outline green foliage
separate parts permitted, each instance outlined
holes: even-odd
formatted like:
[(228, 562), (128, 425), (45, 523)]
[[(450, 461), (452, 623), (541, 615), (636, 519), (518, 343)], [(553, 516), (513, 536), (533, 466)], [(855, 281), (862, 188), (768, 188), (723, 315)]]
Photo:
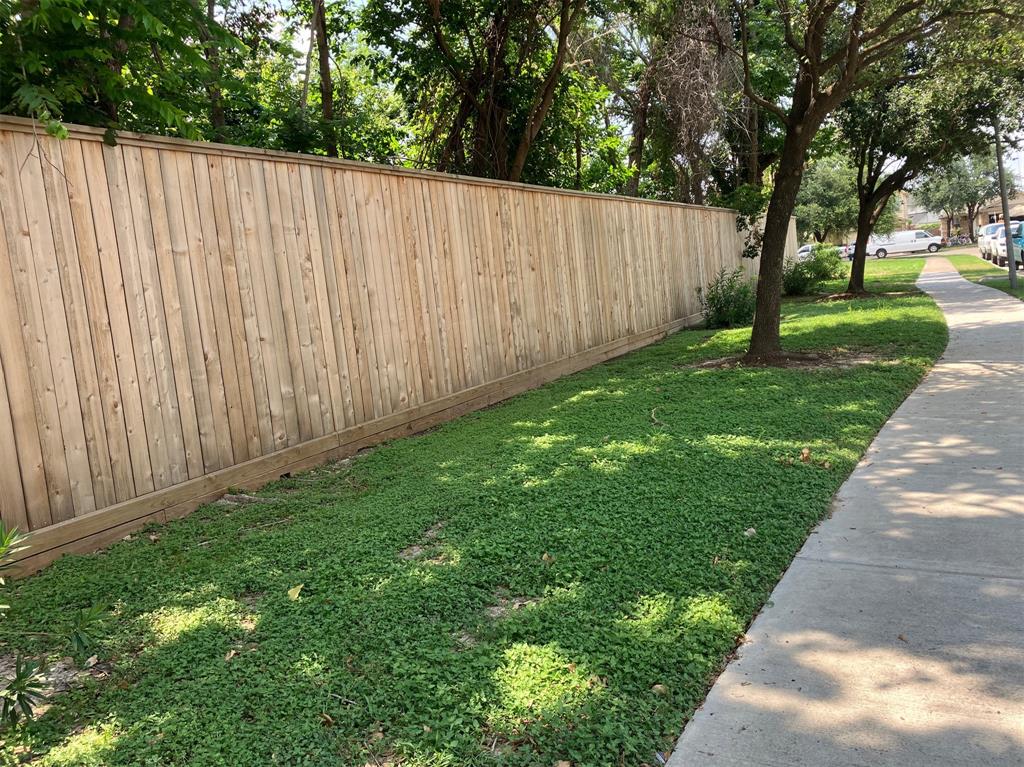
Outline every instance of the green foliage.
[[(284, 479), (259, 492), (262, 502), (228, 509), (214, 505), (94, 555), (66, 557), (16, 586), (15, 605), (0, 631), (8, 646), (33, 647), (25, 632), (63, 627), (69, 609), (98, 600), (111, 604), (117, 617), (98, 646), (108, 676), (88, 679), (51, 700), (47, 714), (6, 735), (5, 759), (12, 764), (27, 747), (38, 767), (146, 765), (346, 765), (393, 761), (413, 766), (466, 765), (641, 764), (668, 750), (757, 611), (876, 433), (946, 345), (942, 316), (930, 299), (917, 293), (897, 298), (785, 303), (783, 344), (792, 351), (845, 349), (870, 353), (879, 363), (818, 370), (699, 366), (701, 362), (743, 352), (750, 330), (690, 331), (411, 438), (394, 441), (356, 459)], [(886, 276), (875, 290), (911, 289), (921, 258), (868, 263), (868, 273)], [(299, 600), (287, 595), (304, 583)]]
[(741, 267), (729, 272), (722, 268), (711, 282), (705, 287), (699, 287), (697, 291), (703, 317), (707, 328), (729, 328), (749, 325), (753, 319), (756, 300), (753, 283)]
[(96, 603), (89, 607), (81, 609), (74, 613), (68, 637), (68, 642), (71, 653), (82, 659), (87, 653), (96, 644), (98, 632), (103, 629), (103, 622), (108, 610), (107, 606), (102, 603)]
[[(23, 718), (31, 718), (34, 707), (44, 700), (42, 678), (44, 661), (24, 658), (19, 654), (15, 656), (13, 675), (0, 691), (0, 725), (14, 726)], [(12, 558), (15, 553), (25, 548), (26, 536), (14, 528), (8, 528), (0, 522), (0, 574), (4, 573), (13, 567)], [(11, 606), (4, 604), (0, 606), (0, 616), (4, 616)], [(0, 575), (0, 586), (7, 586), (6, 576)]]
[(803, 262), (807, 267), (810, 274), (815, 283), (819, 283), (839, 278), (844, 274), (845, 270), (839, 250), (836, 246), (825, 244), (820, 244), (812, 247), (811, 257)]
[(802, 296), (809, 293), (815, 283), (811, 271), (804, 262), (794, 259), (787, 259), (783, 266), (783, 277), (782, 286), (784, 295), (791, 296)]
[(760, 221), (768, 204), (771, 192), (767, 188), (750, 184), (742, 184), (732, 191), (715, 200), (717, 204), (737, 210), (736, 229), (744, 235), (741, 257), (752, 259), (760, 255), (762, 235)]
[(920, 203), (930, 210), (941, 211), (951, 215), (964, 211), (969, 207), (976, 208), (999, 195), (998, 175), (994, 155), (987, 153), (954, 159), (926, 175), (912, 191)]
[(45, 700), (42, 675), (45, 670), (43, 661), (25, 658), (19, 655), (15, 660), (13, 676), (0, 691), (0, 725), (14, 726), (24, 719), (31, 719), (35, 708)]
[(783, 291), (786, 296), (802, 296), (808, 294), (820, 284), (827, 281), (837, 279), (845, 274), (845, 268), (837, 247), (830, 245), (816, 245), (812, 250), (810, 258), (805, 260), (787, 259), (783, 268)]
[(202, 29), (220, 45), (229, 47), (231, 40), (215, 22), (209, 22), (189, 0), (55, 0), (43, 3), (20, 3), (13, 0), (0, 0), (0, 110), (39, 116), (55, 132), (54, 121), (66, 121), (115, 127), (146, 129), (154, 126), (192, 138), (200, 134), (190, 115), (205, 96), (198, 85), (209, 77), (209, 67), (196, 43)]
[[(15, 657), (12, 677), (0, 691), (0, 725), (15, 726), (23, 719), (31, 719), (35, 708), (45, 700), (43, 675), (46, 669), (46, 658), (34, 659), (26, 658), (19, 653)], [(104, 605), (94, 605), (75, 614), (67, 641), (72, 652), (82, 657), (95, 641), (95, 634), (107, 612)], [(12, 556), (17, 552), (24, 549), (27, 537), (15, 528), (7, 528), (0, 522), (0, 574), (13, 568)], [(32, 636), (39, 638), (52, 638), (56, 635), (49, 632), (33, 632)], [(0, 606), (0, 617), (11, 607), (5, 604)], [(7, 586), (5, 577), (0, 575), (0, 586)]]
[(821, 158), (809, 164), (804, 176), (794, 211), (801, 240), (813, 235), (820, 243), (832, 236), (841, 236), (852, 229), (856, 228), (858, 205), (857, 201), (856, 172), (840, 154)]
[[(24, 549), (26, 545), (27, 536), (19, 531), (16, 527), (7, 527), (0, 521), (0, 586), (6, 586), (6, 574), (13, 566), (12, 558), (14, 554)], [(0, 615), (6, 607), (0, 605)]]

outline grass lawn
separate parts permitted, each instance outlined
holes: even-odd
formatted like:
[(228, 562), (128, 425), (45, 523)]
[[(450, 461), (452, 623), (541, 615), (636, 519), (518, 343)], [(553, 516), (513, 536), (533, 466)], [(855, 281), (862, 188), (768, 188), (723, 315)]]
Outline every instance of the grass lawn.
[(868, 262), (869, 286), (892, 296), (850, 301), (785, 303), (784, 344), (791, 350), (837, 349), (871, 354), (865, 364), (806, 369), (694, 368), (693, 363), (742, 351), (750, 330), (682, 332), (660, 343), (414, 437), (393, 442), (350, 462), (279, 481), (261, 491), (262, 502), (227, 508), (212, 505), (179, 522), (149, 529), (96, 555), (68, 557), (14, 587), (0, 637), (10, 647), (63, 654), (61, 646), (24, 638), (22, 631), (63, 631), (73, 610), (101, 600), (112, 606), (94, 668), (27, 727), (1, 736), (7, 764), (34, 757), (38, 765), (556, 765), (643, 765), (667, 751), (755, 614), (881, 425), (911, 390), (946, 343), (945, 321), (929, 297), (909, 292), (923, 259)]
[(971, 255), (950, 255), (948, 258), (961, 275), (974, 282), (997, 289), (1017, 298), (1024, 300), (1024, 273), (1018, 272), (1018, 286), (1015, 290), (1010, 288), (1007, 268), (1000, 267), (977, 256)]

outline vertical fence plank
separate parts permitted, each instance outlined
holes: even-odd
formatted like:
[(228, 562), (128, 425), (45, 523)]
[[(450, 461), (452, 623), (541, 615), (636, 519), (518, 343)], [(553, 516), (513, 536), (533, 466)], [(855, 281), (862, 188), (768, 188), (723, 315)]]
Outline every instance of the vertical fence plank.
[(94, 353), (94, 340), (90, 327), (89, 312), (80, 266), (78, 246), (60, 144), (48, 141), (42, 165), (44, 186), (49, 208), (50, 222), (56, 254), (78, 388), (77, 404), (82, 414), (85, 444), (92, 477), (92, 488), (97, 509), (107, 506), (117, 501), (105, 425), (102, 400), (99, 395), (100, 385)]

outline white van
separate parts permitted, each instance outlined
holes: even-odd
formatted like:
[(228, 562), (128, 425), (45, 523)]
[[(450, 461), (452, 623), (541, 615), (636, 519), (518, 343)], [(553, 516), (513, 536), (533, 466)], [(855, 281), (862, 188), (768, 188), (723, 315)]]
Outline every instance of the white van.
[(885, 258), (888, 254), (907, 253), (921, 251), (936, 252), (942, 247), (942, 237), (934, 236), (922, 230), (907, 230), (894, 232), (889, 235), (873, 237), (868, 242), (868, 253), (874, 255), (878, 258)]

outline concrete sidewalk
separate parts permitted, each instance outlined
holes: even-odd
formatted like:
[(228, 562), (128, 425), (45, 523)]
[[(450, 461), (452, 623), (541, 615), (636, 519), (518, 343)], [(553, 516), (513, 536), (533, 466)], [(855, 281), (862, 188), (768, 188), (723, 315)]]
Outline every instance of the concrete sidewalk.
[(834, 514), (813, 533), (773, 593), (772, 604), (755, 620), (743, 645), (679, 739), (669, 767), (797, 766), (981, 767), (985, 765), (1024, 765), (1024, 416), (1024, 304), (998, 291), (963, 280), (945, 257), (930, 258), (918, 283), (943, 308), (950, 330), (950, 345), (934, 369), (890, 419), (838, 494)]

